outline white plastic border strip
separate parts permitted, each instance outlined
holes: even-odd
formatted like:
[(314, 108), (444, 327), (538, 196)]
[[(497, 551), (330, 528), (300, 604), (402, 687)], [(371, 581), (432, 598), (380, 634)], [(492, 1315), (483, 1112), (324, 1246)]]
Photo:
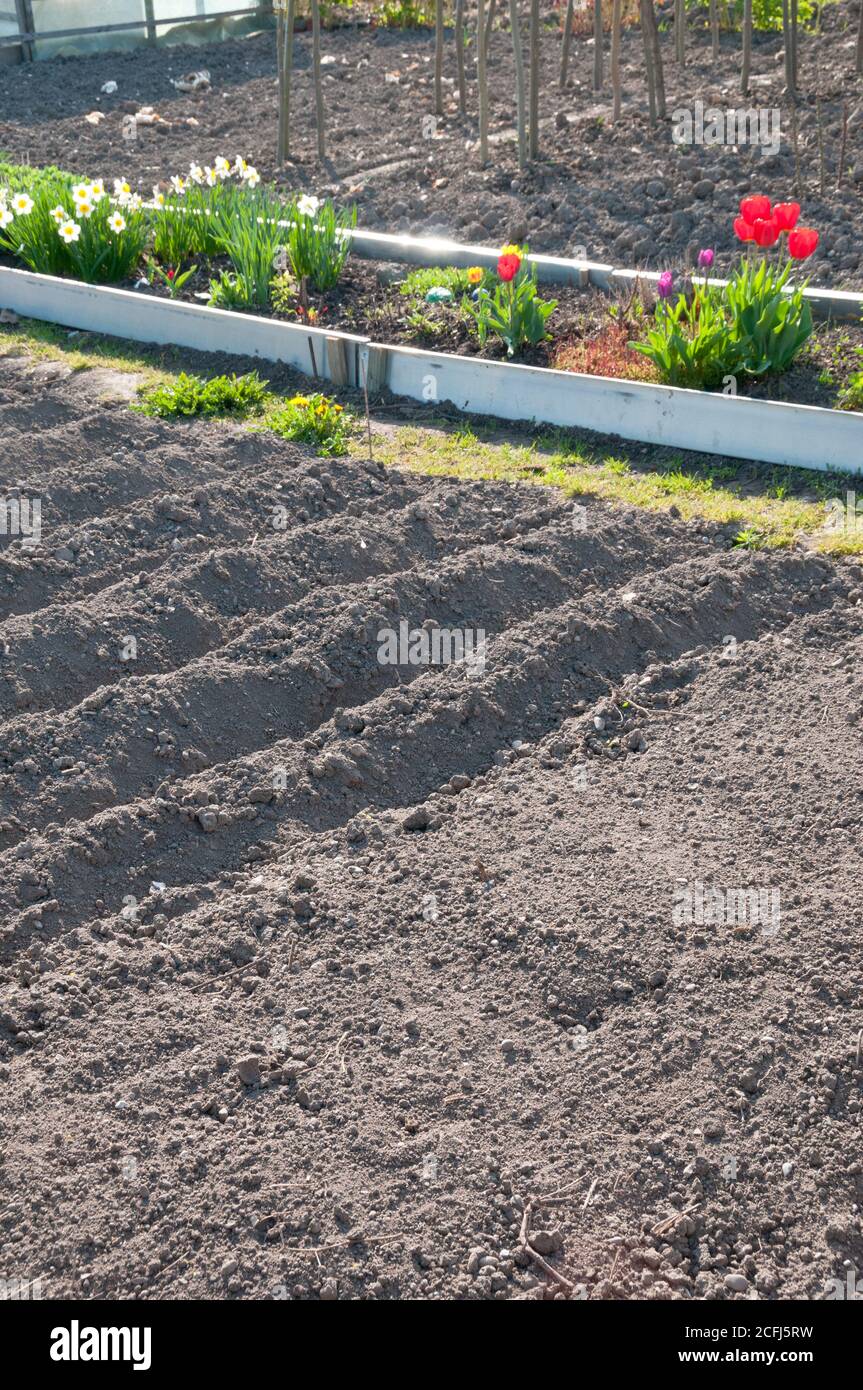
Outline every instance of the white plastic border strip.
[(388, 348), (388, 388), (396, 395), (423, 401), (449, 401), (463, 411), (616, 435), (624, 439), (749, 460), (821, 470), (863, 471), (863, 415), (818, 407), (759, 400), (567, 372), (400, 347)]
[(424, 402), (447, 400), (462, 410), (501, 418), (590, 430), (640, 442), (810, 469), (863, 472), (863, 415), (817, 407), (726, 396), (401, 347), (378, 346), (361, 337), (279, 322), (255, 316), (171, 301), (131, 291), (99, 287), (0, 266), (0, 305), (26, 316), (122, 338), (283, 362), (319, 379), (331, 379), (327, 339), (343, 339), (355, 365), (359, 355), (385, 354), (385, 370), (379, 378), (395, 394)]
[(150, 294), (82, 283), (23, 270), (0, 268), (0, 304), (16, 313), (75, 328), (153, 344), (171, 344), (197, 350), (227, 353), (285, 363), (308, 375), (327, 380), (332, 378), (326, 339), (334, 335), (357, 348), (368, 340), (351, 334), (331, 334), (322, 329), (291, 324), (254, 315), (162, 299)]

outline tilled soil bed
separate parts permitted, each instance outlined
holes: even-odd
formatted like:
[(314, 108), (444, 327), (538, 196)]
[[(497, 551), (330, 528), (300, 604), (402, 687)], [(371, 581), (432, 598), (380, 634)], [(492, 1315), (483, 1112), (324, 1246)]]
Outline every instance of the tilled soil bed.
[[(66, 376), (10, 358), (0, 364), (4, 488), (42, 497), (42, 546), (30, 554), (4, 536), (0, 573), (0, 837), (0, 1058), (1, 1250), (50, 1297), (247, 1298), (815, 1298), (861, 1260), (859, 858), (862, 569), (811, 554), (732, 551), (715, 527), (592, 503), (582, 513), (550, 490), (407, 476), (356, 460), (314, 461), (286, 443), (229, 426), (172, 426), (129, 413), (105, 375)], [(381, 665), (378, 634), (401, 623), (486, 632), (483, 664)], [(553, 1283), (521, 1243), (523, 1208), (533, 1199), (532, 1238), (558, 1273)], [(763, 894), (761, 917), (731, 906), (748, 889)]]
[[(489, 51), (490, 159), (488, 169), (479, 168), (473, 48), (468, 51), (469, 114), (458, 115), (453, 35), (447, 39), (445, 116), (433, 117), (433, 34), (427, 31), (343, 30), (323, 34), (328, 161), (317, 164), (310, 38), (296, 35), (292, 162), (282, 172), (275, 169), (277, 100), (274, 33), (200, 47), (163, 47), (34, 63), (0, 70), (0, 149), (35, 163), (53, 163), (88, 177), (127, 177), (149, 195), (153, 183), (219, 156), (245, 155), (265, 177), (358, 203), (361, 227), (455, 236), (462, 241), (492, 245), (527, 240), (533, 250), (662, 269), (690, 263), (700, 247), (716, 248), (722, 274), (735, 247), (732, 221), (742, 195), (764, 191), (778, 201), (792, 198), (796, 170), (791, 107), (784, 95), (781, 34), (758, 33), (753, 48), (751, 97), (740, 97), (740, 33), (723, 33), (719, 60), (711, 59), (709, 36), (702, 27), (689, 34), (686, 67), (673, 62), (673, 36), (662, 33), (668, 117), (653, 128), (648, 122), (642, 45), (639, 30), (625, 30), (622, 42), (623, 119), (612, 124), (606, 35), (606, 88), (597, 98), (592, 91), (593, 47), (582, 35), (573, 39), (567, 89), (558, 89), (561, 43), (558, 11), (548, 9), (542, 45), (541, 158), (520, 174), (515, 157), (513, 56), (509, 32), (495, 29)], [(800, 102), (796, 114), (803, 220), (822, 234), (810, 271), (814, 282), (846, 288), (861, 285), (862, 80), (853, 72), (858, 6), (842, 3), (822, 9), (819, 32), (800, 35)], [(724, 112), (751, 109), (780, 114), (777, 146), (678, 144), (672, 142), (672, 115), (679, 108), (694, 113), (696, 101)], [(203, 67), (211, 72), (212, 90), (178, 94), (171, 79)], [(123, 139), (123, 120), (145, 106), (153, 107), (162, 121), (138, 126), (136, 140)], [(839, 182), (844, 107), (848, 116), (841, 188)], [(119, 83), (115, 95), (100, 93), (107, 80)], [(95, 126), (84, 119), (95, 111), (105, 115)]]

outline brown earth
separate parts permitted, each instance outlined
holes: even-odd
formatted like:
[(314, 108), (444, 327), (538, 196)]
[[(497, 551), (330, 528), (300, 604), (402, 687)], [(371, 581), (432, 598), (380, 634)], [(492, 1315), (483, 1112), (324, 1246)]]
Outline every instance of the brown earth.
[[(550, 490), (403, 476), (357, 460), (314, 461), (289, 444), (233, 426), (169, 425), (127, 411), (130, 381), (14, 359), (0, 362), (3, 491), (42, 497), (43, 536), (37, 551), (0, 537), (0, 924), (0, 1267), (42, 1282), (44, 1296), (272, 1298), (821, 1298), (828, 1282), (863, 1264), (859, 911), (863, 570), (807, 553), (743, 552), (715, 527), (588, 502), (582, 512)], [(378, 634), (400, 623), (487, 633), (484, 663), (381, 665)], [(722, 889), (720, 921), (681, 911), (680, 888)], [(764, 890), (767, 915), (734, 910), (734, 890)]]
[[(490, 47), (491, 164), (478, 168), (475, 81), (470, 68), (469, 116), (458, 116), (453, 39), (446, 52), (446, 115), (434, 123), (432, 87), (433, 36), (426, 31), (344, 30), (323, 35), (329, 164), (321, 171), (316, 162), (309, 38), (296, 36), (295, 161), (283, 175), (287, 185), (358, 201), (360, 225), (392, 231), (454, 235), (465, 241), (492, 245), (527, 238), (535, 251), (584, 254), (593, 259), (660, 268), (684, 264), (702, 246), (716, 247), (720, 272), (736, 251), (731, 222), (742, 194), (761, 190), (780, 200), (792, 197), (795, 165), (789, 104), (784, 98), (780, 34), (756, 34), (751, 102), (739, 95), (740, 34), (723, 34), (720, 59), (714, 63), (704, 29), (691, 31), (686, 68), (677, 70), (670, 31), (662, 34), (669, 113), (701, 101), (706, 108), (781, 110), (781, 143), (775, 154), (752, 146), (675, 146), (669, 121), (652, 129), (647, 121), (641, 41), (638, 31), (626, 31), (622, 43), (623, 119), (612, 127), (608, 91), (597, 100), (592, 91), (593, 48), (584, 37), (573, 40), (568, 89), (558, 89), (561, 38), (556, 11), (549, 11), (542, 60), (542, 159), (527, 173), (517, 173), (512, 132), (514, 79), (509, 33), (496, 29)], [(275, 36), (268, 34), (203, 47), (143, 50), (57, 60), (0, 70), (0, 149), (35, 163), (53, 162), (87, 176), (128, 176), (143, 189), (195, 162), (243, 153), (269, 178), (275, 173)], [(810, 266), (814, 282), (850, 288), (861, 284), (863, 90), (853, 68), (858, 6), (843, 3), (822, 8), (821, 31), (800, 36), (800, 103), (797, 114), (804, 222), (820, 229), (822, 242)], [(135, 142), (122, 139), (122, 117), (152, 104), (166, 124), (140, 128)], [(212, 72), (211, 92), (178, 95), (170, 78), (204, 66)], [(849, 116), (842, 188), (837, 190), (844, 105)], [(108, 79), (119, 82), (116, 96), (102, 96), (99, 90)], [(93, 109), (106, 112), (98, 127), (83, 120)]]

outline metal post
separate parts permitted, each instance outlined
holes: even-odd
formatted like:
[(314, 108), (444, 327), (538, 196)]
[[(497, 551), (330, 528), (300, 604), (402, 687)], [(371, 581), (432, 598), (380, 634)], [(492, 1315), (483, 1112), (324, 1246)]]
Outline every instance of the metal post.
[[(31, 0), (15, 0), (15, 7), (20, 33), (30, 33), (35, 32)], [(22, 57), (24, 61), (33, 61), (33, 43), (25, 41), (21, 45)]]

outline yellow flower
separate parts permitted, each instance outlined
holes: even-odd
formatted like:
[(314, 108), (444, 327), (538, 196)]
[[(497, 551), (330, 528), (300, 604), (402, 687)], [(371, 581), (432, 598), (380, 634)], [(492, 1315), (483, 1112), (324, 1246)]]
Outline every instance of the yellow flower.
[(522, 248), (516, 244), (508, 244), (503, 247), (500, 253), (501, 256), (508, 255), (515, 255), (522, 258)]
[(478, 284), (482, 280), (484, 272), (482, 268), (478, 266), (470, 267), (467, 273), (467, 279), (470, 284)]

